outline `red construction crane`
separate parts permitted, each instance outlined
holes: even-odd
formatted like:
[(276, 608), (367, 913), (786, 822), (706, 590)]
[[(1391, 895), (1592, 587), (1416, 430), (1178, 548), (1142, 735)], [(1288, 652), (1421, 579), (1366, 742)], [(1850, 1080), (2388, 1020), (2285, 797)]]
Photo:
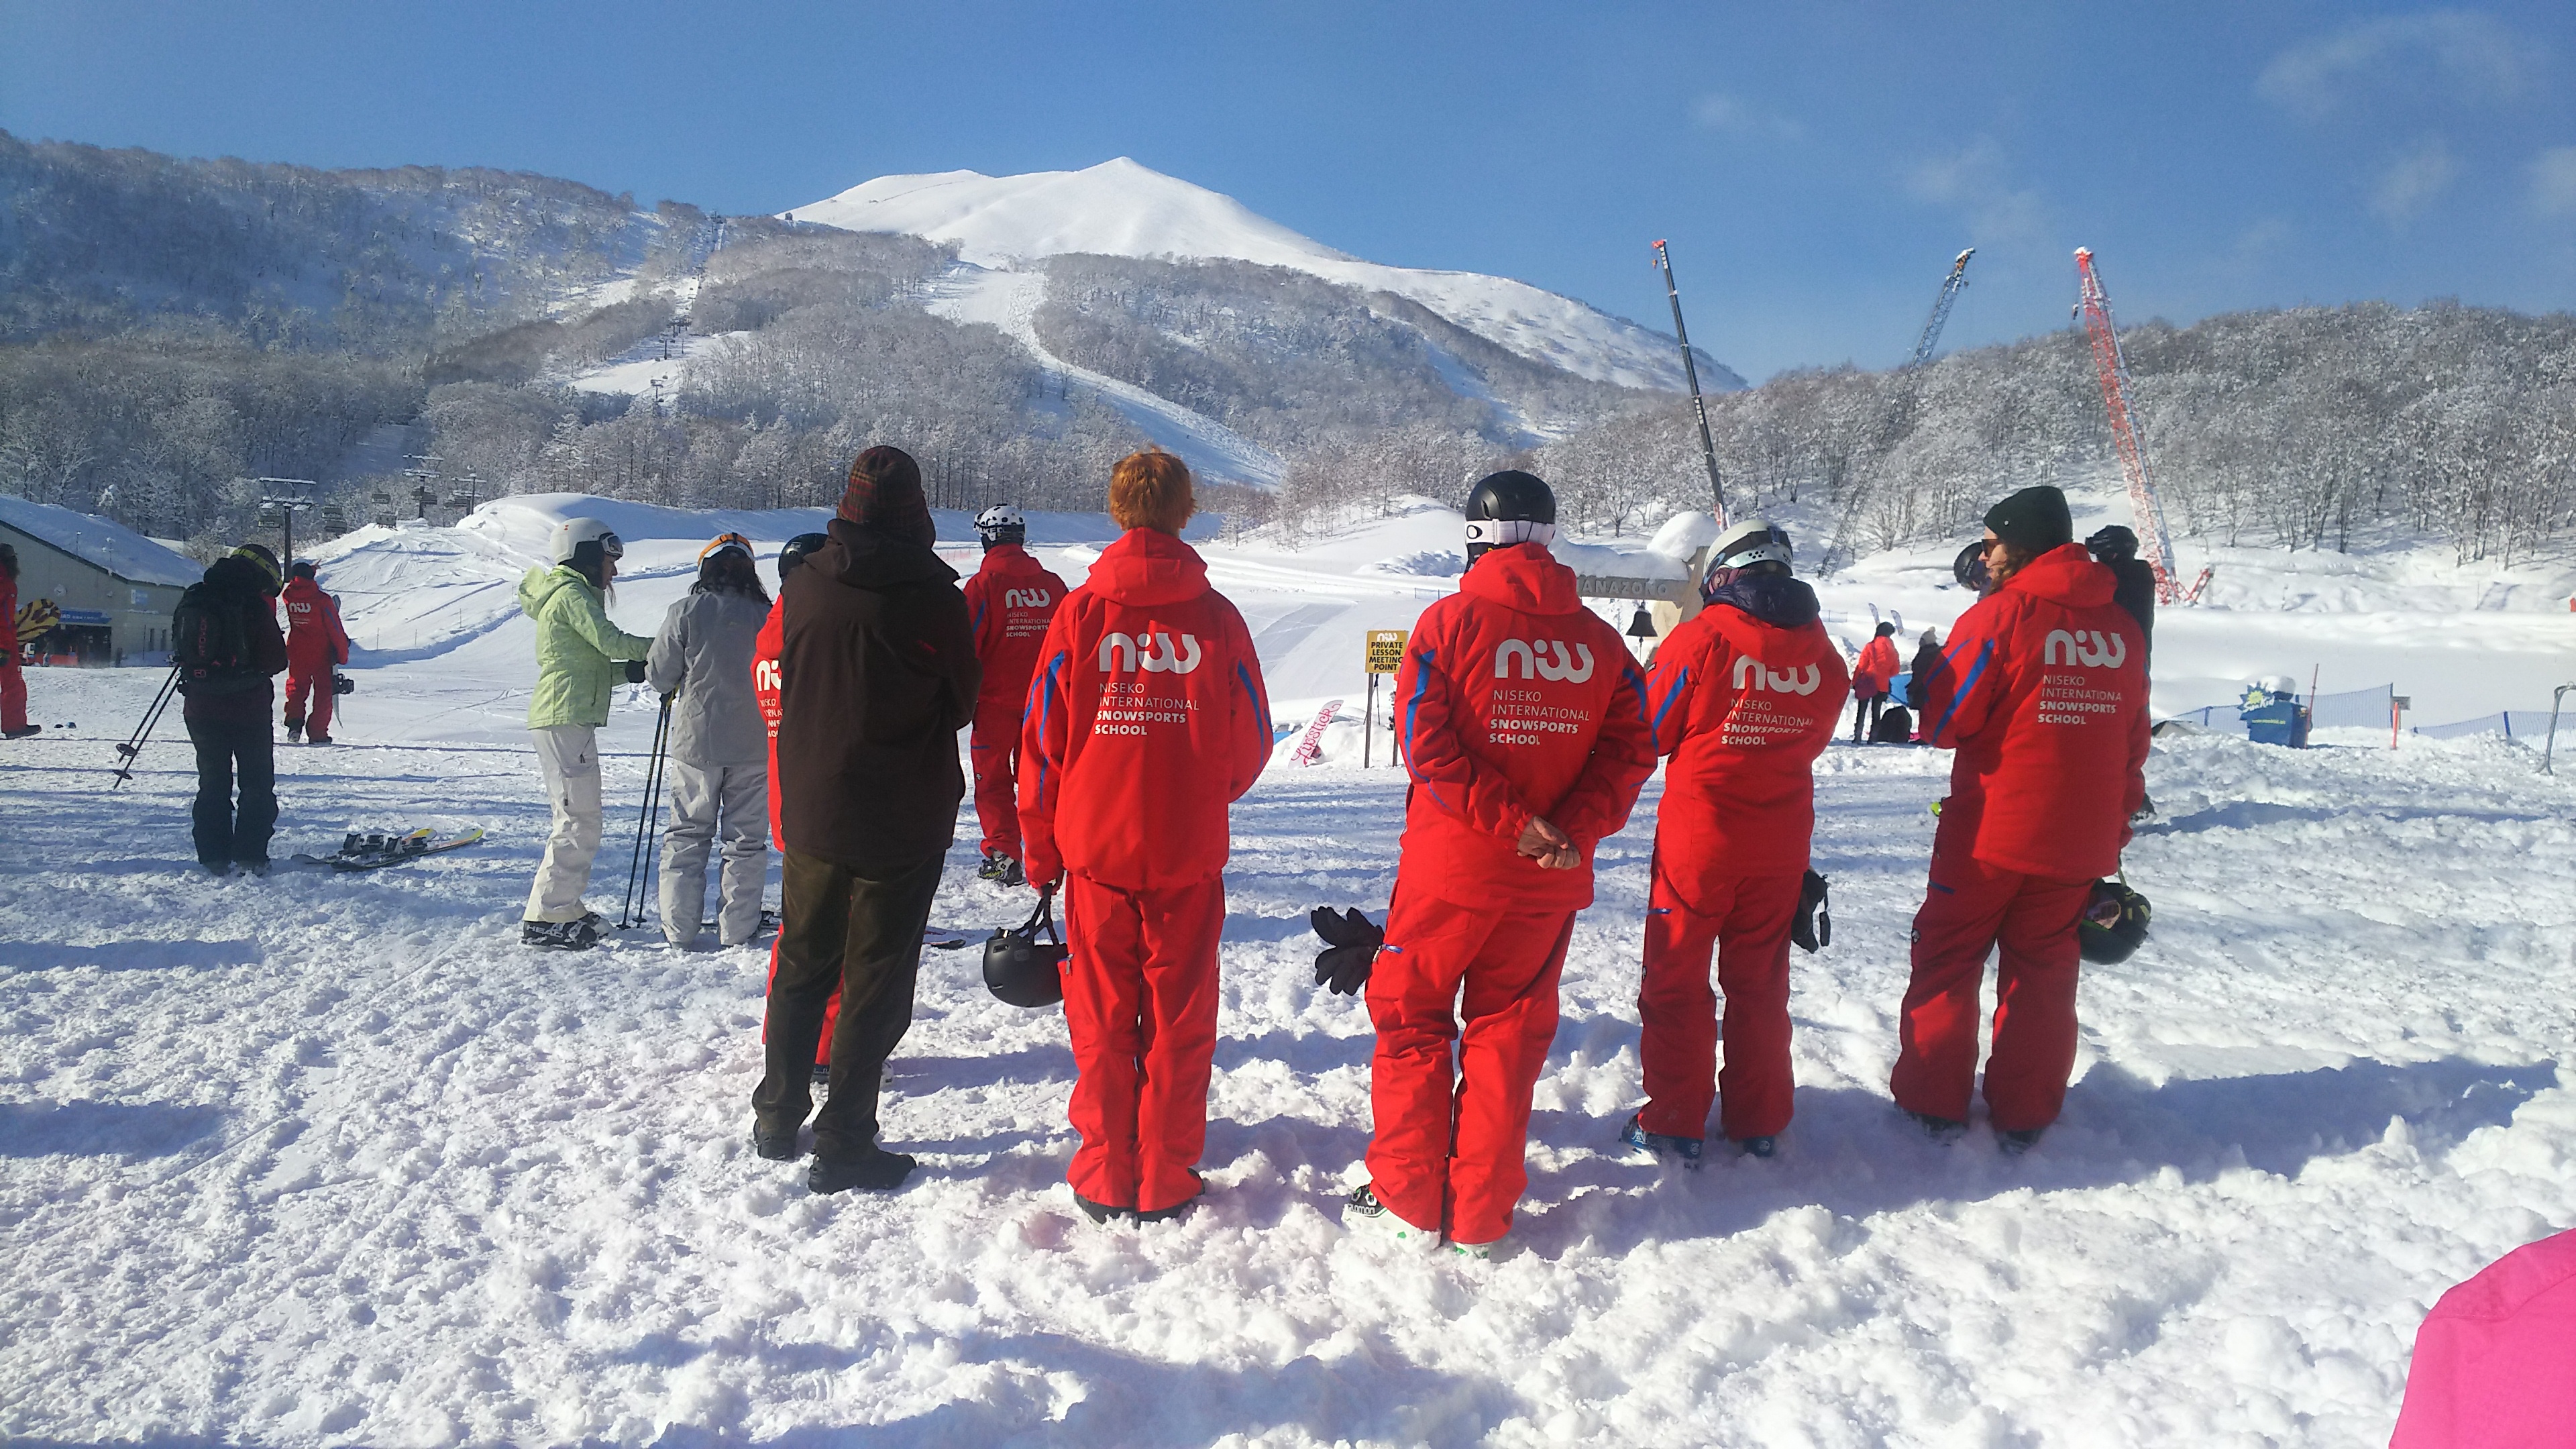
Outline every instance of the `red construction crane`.
[(2088, 247), (2074, 252), (2080, 280), (2079, 311), (2088, 333), (2115, 446), (2128, 487), (2141, 549), (2155, 577), (2160, 604), (2195, 601), (2210, 574), (2207, 568), (2186, 592), (2176, 578), (2174, 553), (2161, 506), (2151, 484), (2144, 459), (2139, 427), (2128, 399), (2128, 374), (2106, 293)]

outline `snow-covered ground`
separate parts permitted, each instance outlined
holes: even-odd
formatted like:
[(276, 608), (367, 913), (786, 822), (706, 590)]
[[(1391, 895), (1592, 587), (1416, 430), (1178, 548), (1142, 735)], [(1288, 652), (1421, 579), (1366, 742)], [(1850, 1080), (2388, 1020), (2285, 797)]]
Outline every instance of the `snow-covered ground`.
[[(631, 542), (614, 617), (649, 631), (710, 533), (734, 527), (773, 547), (817, 514), (715, 515), (521, 498), (456, 529), (368, 530), (322, 556), (362, 647), (340, 748), (281, 750), (281, 853), (331, 848), (345, 829), (479, 823), (485, 845), (372, 876), (208, 880), (188, 865), (186, 747), (172, 718), (120, 792), (105, 773), (156, 680), (149, 671), (33, 671), (36, 718), (82, 728), (0, 747), (0, 1436), (46, 1441), (177, 1438), (284, 1444), (506, 1442), (1214, 1443), (2376, 1444), (2389, 1433), (2415, 1324), (2441, 1290), (2512, 1247), (2576, 1223), (2575, 792), (2500, 737), (2286, 752), (2212, 736), (2167, 739), (2149, 769), (2163, 816), (2128, 852), (2129, 878), (2158, 905), (2155, 940), (2124, 966), (2087, 969), (2080, 1073), (2064, 1121), (2026, 1158), (2003, 1159), (1983, 1132), (1943, 1149), (1898, 1127), (1884, 1089), (1942, 756), (1836, 746), (1820, 766), (1818, 866), (1834, 878), (1835, 944), (1796, 965), (1798, 1116), (1777, 1159), (1665, 1174), (1609, 1150), (1638, 1093), (1634, 996), (1657, 783), (1602, 856), (1600, 902), (1578, 924), (1559, 1036), (1537, 1095), (1531, 1192), (1511, 1252), (1486, 1267), (1388, 1257), (1337, 1226), (1368, 1130), (1365, 1014), (1311, 985), (1311, 905), (1384, 906), (1403, 795), (1396, 771), (1357, 769), (1355, 731), (1310, 769), (1284, 758), (1237, 808), (1206, 1207), (1179, 1225), (1096, 1229), (1061, 1186), (1071, 1068), (1059, 1014), (1008, 1009), (982, 991), (972, 950), (927, 956), (917, 1025), (891, 1065), (887, 1136), (926, 1168), (900, 1195), (821, 1198), (747, 1149), (764, 954), (667, 951), (648, 930), (573, 959), (520, 949), (515, 927), (545, 820), (524, 733), (530, 640), (507, 595), (556, 512), (601, 511)], [(1447, 587), (1456, 520), (1426, 509), (1299, 550), (1202, 544), (1259, 639), (1282, 723), (1358, 686), (1359, 630), (1401, 626)], [(604, 744), (612, 821), (592, 899), (616, 912), (654, 710), (624, 691)], [(1896, 559), (1866, 562), (1825, 590), (1855, 643), (1873, 605), (1947, 625), (1946, 592)], [(2158, 666), (2207, 670), (2230, 620), (2324, 637), (2343, 612), (2243, 608), (2166, 616)], [(978, 882), (959, 845), (934, 920), (976, 934), (1025, 914), (1027, 894)], [(1040, 552), (1077, 578), (1106, 524), (1066, 514), (1036, 520)], [(2528, 618), (2461, 584), (2454, 634)]]

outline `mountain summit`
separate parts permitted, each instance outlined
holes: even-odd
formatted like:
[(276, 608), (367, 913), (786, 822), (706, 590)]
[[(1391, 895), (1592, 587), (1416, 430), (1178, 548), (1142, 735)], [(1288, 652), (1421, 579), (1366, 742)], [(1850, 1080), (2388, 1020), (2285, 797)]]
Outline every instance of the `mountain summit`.
[[(1354, 258), (1255, 213), (1235, 200), (1121, 157), (1081, 170), (992, 177), (971, 171), (881, 177), (781, 216), (853, 231), (908, 234), (959, 244), (962, 261), (999, 270), (1070, 252), (1173, 261), (1222, 257), (1300, 271), (1367, 292), (1391, 292), (1518, 354), (1586, 378), (1633, 387), (1678, 391), (1686, 385), (1673, 339), (1575, 300), (1518, 281), (1475, 273), (1390, 267)], [(1743, 380), (1721, 364), (1702, 360), (1704, 383), (1719, 389), (1741, 388)]]

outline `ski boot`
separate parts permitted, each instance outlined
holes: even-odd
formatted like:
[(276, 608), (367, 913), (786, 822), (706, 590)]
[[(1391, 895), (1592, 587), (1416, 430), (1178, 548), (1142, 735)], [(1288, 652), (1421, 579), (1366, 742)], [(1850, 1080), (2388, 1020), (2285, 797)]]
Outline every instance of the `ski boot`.
[(1025, 885), (1025, 875), (1022, 867), (1016, 859), (1003, 852), (987, 851), (977, 872), (978, 879), (996, 882), (1009, 886)]
[(2029, 1151), (2040, 1139), (2045, 1129), (1999, 1130), (1996, 1135), (1998, 1151), (2008, 1157), (2018, 1157)]
[(287, 742), (291, 744), (299, 744), (303, 742), (304, 723), (299, 719), (288, 721), (286, 725)]
[(1905, 1115), (1929, 1140), (1947, 1146), (1965, 1135), (1968, 1126), (1965, 1122), (1908, 1110)]
[(14, 740), (29, 737), (40, 733), (44, 727), (39, 724), (31, 723), (21, 727), (0, 732), (0, 738)]
[(1197, 1185), (1192, 1195), (1178, 1203), (1157, 1210), (1140, 1210), (1134, 1214), (1136, 1221), (1143, 1225), (1177, 1220), (1187, 1216), (1205, 1194), (1204, 1177), (1195, 1169), (1190, 1169), (1190, 1174)]
[(1379, 1201), (1374, 1194), (1373, 1183), (1356, 1189), (1345, 1201), (1342, 1219), (1346, 1230), (1370, 1235), (1394, 1246), (1410, 1251), (1427, 1253), (1438, 1249), (1440, 1233), (1410, 1224)]
[(311, 745), (331, 745), (335, 743), (333, 736), (316, 732), (308, 735), (306, 742)]
[(799, 1155), (799, 1129), (790, 1129), (782, 1133), (764, 1132), (756, 1123), (752, 1135), (753, 1148), (757, 1156), (766, 1160), (779, 1161), (790, 1161)]
[(1642, 1127), (1642, 1113), (1632, 1115), (1618, 1137), (1621, 1142), (1656, 1159), (1676, 1162), (1686, 1170), (1696, 1170), (1700, 1167), (1704, 1145), (1702, 1139), (1649, 1132)]
[(1762, 1160), (1769, 1160), (1777, 1154), (1777, 1137), (1765, 1135), (1733, 1140), (1740, 1155)]
[(565, 922), (523, 921), (522, 945), (547, 950), (585, 950), (593, 948), (599, 941), (598, 929), (588, 918)]
[(847, 1161), (833, 1160), (817, 1155), (809, 1169), (808, 1184), (810, 1192), (828, 1195), (856, 1188), (874, 1191), (890, 1191), (899, 1188), (918, 1164), (912, 1155), (888, 1152), (880, 1148), (871, 1148), (866, 1155)]

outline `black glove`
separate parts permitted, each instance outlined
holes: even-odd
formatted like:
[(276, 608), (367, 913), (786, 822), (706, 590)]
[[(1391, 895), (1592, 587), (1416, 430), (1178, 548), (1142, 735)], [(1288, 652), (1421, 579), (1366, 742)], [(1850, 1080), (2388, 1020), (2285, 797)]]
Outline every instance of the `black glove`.
[(1355, 909), (1339, 912), (1329, 906), (1314, 908), (1309, 918), (1315, 933), (1327, 943), (1327, 948), (1317, 955), (1314, 981), (1337, 994), (1354, 995), (1366, 985), (1375, 955), (1384, 939), (1382, 930)]
[(1803, 950), (1813, 953), (1830, 944), (1832, 932), (1830, 912), (1827, 901), (1828, 879), (1812, 869), (1804, 873), (1798, 908), (1790, 932), (1793, 942)]
[(355, 685), (354, 680), (347, 676), (335, 673), (333, 677), (333, 691), (335, 695), (345, 696), (354, 692)]
[(2111, 524), (2099, 530), (2086, 540), (2085, 547), (2098, 561), (2106, 565), (2124, 563), (2134, 559), (2138, 544), (2137, 537), (2130, 528)]
[(647, 673), (645, 660), (630, 660), (624, 662), (625, 680), (631, 684), (640, 684), (646, 681)]

